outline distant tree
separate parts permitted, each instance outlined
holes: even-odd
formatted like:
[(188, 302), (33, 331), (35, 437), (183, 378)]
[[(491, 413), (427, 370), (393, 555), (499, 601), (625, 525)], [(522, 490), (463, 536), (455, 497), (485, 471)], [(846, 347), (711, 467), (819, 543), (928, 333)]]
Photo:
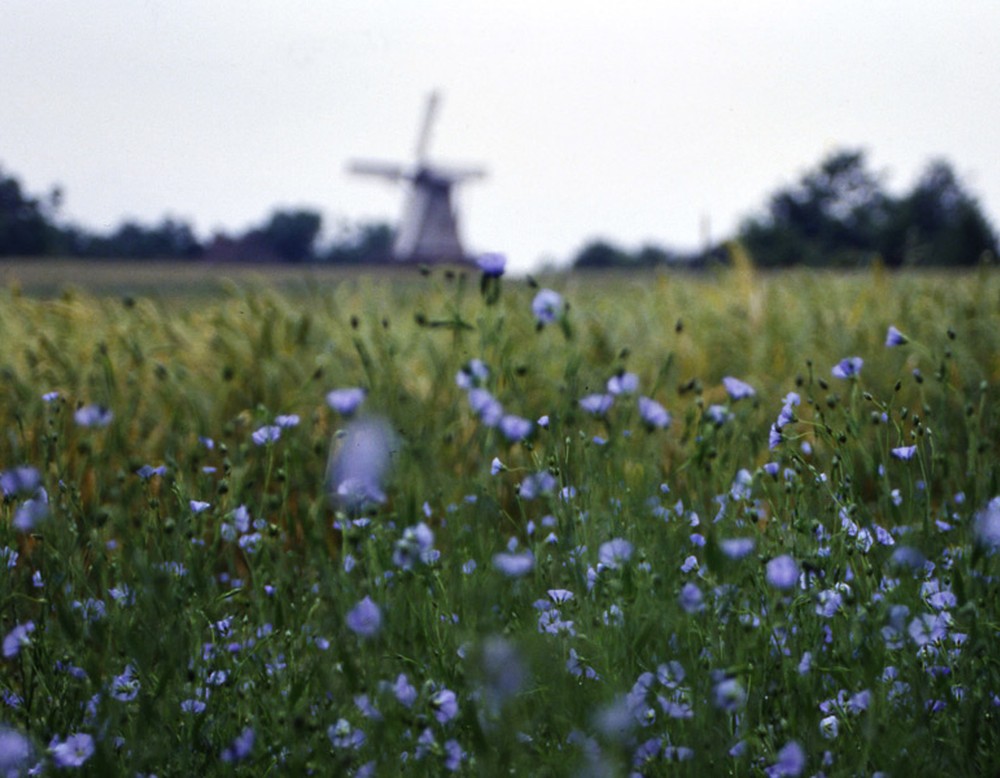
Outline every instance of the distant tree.
[(844, 150), (832, 153), (823, 160), (817, 169), (807, 172), (795, 186), (777, 191), (770, 198), (765, 216), (747, 221), (740, 230), (740, 237), (758, 264), (766, 266), (852, 264), (870, 259), (877, 250), (879, 231), (887, 220), (890, 200), (883, 191), (879, 177), (867, 169), (863, 150)]
[(578, 253), (572, 262), (573, 267), (579, 269), (595, 269), (618, 268), (630, 266), (634, 264), (629, 254), (620, 248), (604, 240), (595, 240), (586, 244)]
[(380, 221), (345, 227), (321, 259), (334, 264), (375, 264), (390, 261), (392, 257), (392, 250), (396, 231), (389, 225)]
[(949, 164), (942, 160), (934, 160), (923, 171), (912, 191), (894, 204), (882, 235), (881, 252), (888, 266), (918, 266), (935, 265), (956, 266), (976, 264), (987, 252), (997, 256), (997, 237), (975, 198), (967, 192)]
[(278, 210), (273, 213), (268, 221), (259, 231), (263, 244), (281, 259), (288, 262), (302, 262), (316, 258), (314, 252), (316, 240), (322, 228), (322, 217), (318, 212), (307, 210)]
[(188, 224), (167, 218), (158, 225), (149, 228), (134, 221), (125, 221), (110, 235), (93, 234), (76, 227), (66, 227), (61, 232), (61, 243), (65, 252), (79, 257), (126, 259), (191, 259), (201, 256), (203, 248)]
[(0, 256), (39, 256), (50, 252), (55, 244), (57, 233), (50, 220), (61, 199), (61, 191), (55, 188), (50, 195), (48, 204), (25, 194), (18, 179), (8, 175), (0, 167)]

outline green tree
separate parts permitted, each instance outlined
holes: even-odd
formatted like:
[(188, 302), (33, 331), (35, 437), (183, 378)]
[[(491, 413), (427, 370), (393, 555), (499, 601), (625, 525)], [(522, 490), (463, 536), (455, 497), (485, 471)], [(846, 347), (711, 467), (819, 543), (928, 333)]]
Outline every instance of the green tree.
[(968, 193), (950, 165), (944, 160), (935, 160), (928, 165), (909, 194), (895, 203), (881, 239), (881, 252), (888, 266), (922, 266), (933, 265), (958, 266), (975, 264), (986, 254), (997, 255), (997, 237), (974, 197)]
[(0, 167), (0, 256), (38, 256), (49, 253), (54, 244), (56, 235), (54, 227), (50, 222), (48, 210), (54, 211), (58, 206), (61, 194), (57, 188), (50, 194), (48, 206), (43, 202), (24, 193), (18, 179), (7, 175)]
[(260, 232), (260, 236), (265, 246), (281, 259), (290, 262), (302, 262), (316, 258), (314, 252), (316, 240), (322, 228), (322, 217), (318, 212), (300, 209), (291, 211), (279, 210), (275, 211)]

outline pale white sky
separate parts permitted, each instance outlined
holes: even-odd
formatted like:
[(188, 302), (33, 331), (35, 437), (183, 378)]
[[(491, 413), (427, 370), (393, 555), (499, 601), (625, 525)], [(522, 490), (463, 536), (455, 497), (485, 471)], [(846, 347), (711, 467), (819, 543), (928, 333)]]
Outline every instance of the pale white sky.
[(530, 269), (542, 258), (567, 261), (589, 238), (604, 237), (632, 250), (647, 242), (685, 249), (698, 247), (706, 218), (713, 238), (724, 238), (778, 186), (790, 183), (834, 148), (862, 146), (894, 192), (907, 188), (930, 158), (947, 157), (1000, 228), (1000, 3), (995, 0), (734, 0), (728, 1), (444, 0), (0, 0), (0, 164), (36, 194), (60, 183), (66, 192), (63, 216), (93, 229), (108, 230), (127, 216), (154, 223), (167, 214), (191, 221), (202, 238), (218, 228), (236, 232), (263, 221), (275, 206), (305, 206), (320, 209), (330, 230), (338, 219), (397, 220), (404, 193), (392, 185), (346, 174), (345, 163), (355, 157), (411, 162), (426, 94), (440, 88), (443, 98), (429, 151), (436, 162), (483, 164), (490, 177), (457, 190), (467, 247), (507, 252), (513, 269)]

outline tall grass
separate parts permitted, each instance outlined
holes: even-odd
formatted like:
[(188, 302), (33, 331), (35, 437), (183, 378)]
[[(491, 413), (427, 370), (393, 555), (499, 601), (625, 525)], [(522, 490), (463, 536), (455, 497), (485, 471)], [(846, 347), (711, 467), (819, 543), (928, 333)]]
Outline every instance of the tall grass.
[[(989, 271), (965, 276), (794, 273), (760, 277), (746, 264), (718, 277), (576, 276), (546, 279), (567, 306), (544, 327), (531, 312), (536, 288), (506, 281), (498, 303), (486, 304), (475, 274), (436, 271), (427, 278), (359, 281), (292, 292), (251, 285), (191, 298), (93, 297), (77, 291), (44, 301), (9, 292), (0, 296), (3, 503), (0, 514), (3, 715), (0, 771), (79, 769), (96, 775), (311, 774), (627, 775), (996, 773), (1000, 767), (997, 570), (1000, 535), (997, 393), (1000, 376), (1000, 281)], [(523, 440), (475, 402), (474, 388), (532, 426)], [(343, 387), (365, 390), (356, 411), (327, 396)], [(850, 356), (864, 359), (858, 375), (837, 379), (830, 370)], [(639, 395), (670, 412), (669, 427), (640, 410)], [(581, 399), (607, 393), (611, 407), (594, 414)], [(727, 392), (726, 378), (740, 378), (754, 393)], [(907, 336), (902, 345), (885, 345), (890, 324)], [(349, 489), (330, 473), (358, 474)]]

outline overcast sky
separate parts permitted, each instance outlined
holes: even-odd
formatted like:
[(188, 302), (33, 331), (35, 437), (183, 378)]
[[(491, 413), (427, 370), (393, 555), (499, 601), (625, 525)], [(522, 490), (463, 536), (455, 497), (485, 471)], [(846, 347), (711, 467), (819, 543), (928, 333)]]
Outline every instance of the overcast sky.
[(429, 149), (434, 161), (485, 166), (490, 177), (460, 187), (457, 200), (469, 249), (505, 251), (514, 269), (532, 268), (541, 259), (568, 260), (587, 240), (601, 236), (632, 250), (648, 242), (685, 249), (699, 247), (707, 228), (713, 240), (726, 237), (779, 186), (790, 183), (834, 148), (862, 146), (893, 192), (904, 190), (931, 158), (946, 157), (978, 198), (995, 226), (1000, 226), (1000, 2), (996, 0), (778, 0), (598, 2), (587, 0), (356, 0), (0, 0), (0, 164), (35, 194), (59, 184), (65, 189), (64, 217), (96, 230), (109, 230), (127, 217), (153, 223), (167, 215), (191, 221), (202, 238), (217, 230), (239, 231), (264, 220), (274, 207), (311, 207), (322, 211), (329, 231), (341, 220), (397, 220), (404, 193), (389, 183), (348, 175), (344, 165), (355, 157), (411, 162), (426, 95), (439, 88), (443, 98)]

